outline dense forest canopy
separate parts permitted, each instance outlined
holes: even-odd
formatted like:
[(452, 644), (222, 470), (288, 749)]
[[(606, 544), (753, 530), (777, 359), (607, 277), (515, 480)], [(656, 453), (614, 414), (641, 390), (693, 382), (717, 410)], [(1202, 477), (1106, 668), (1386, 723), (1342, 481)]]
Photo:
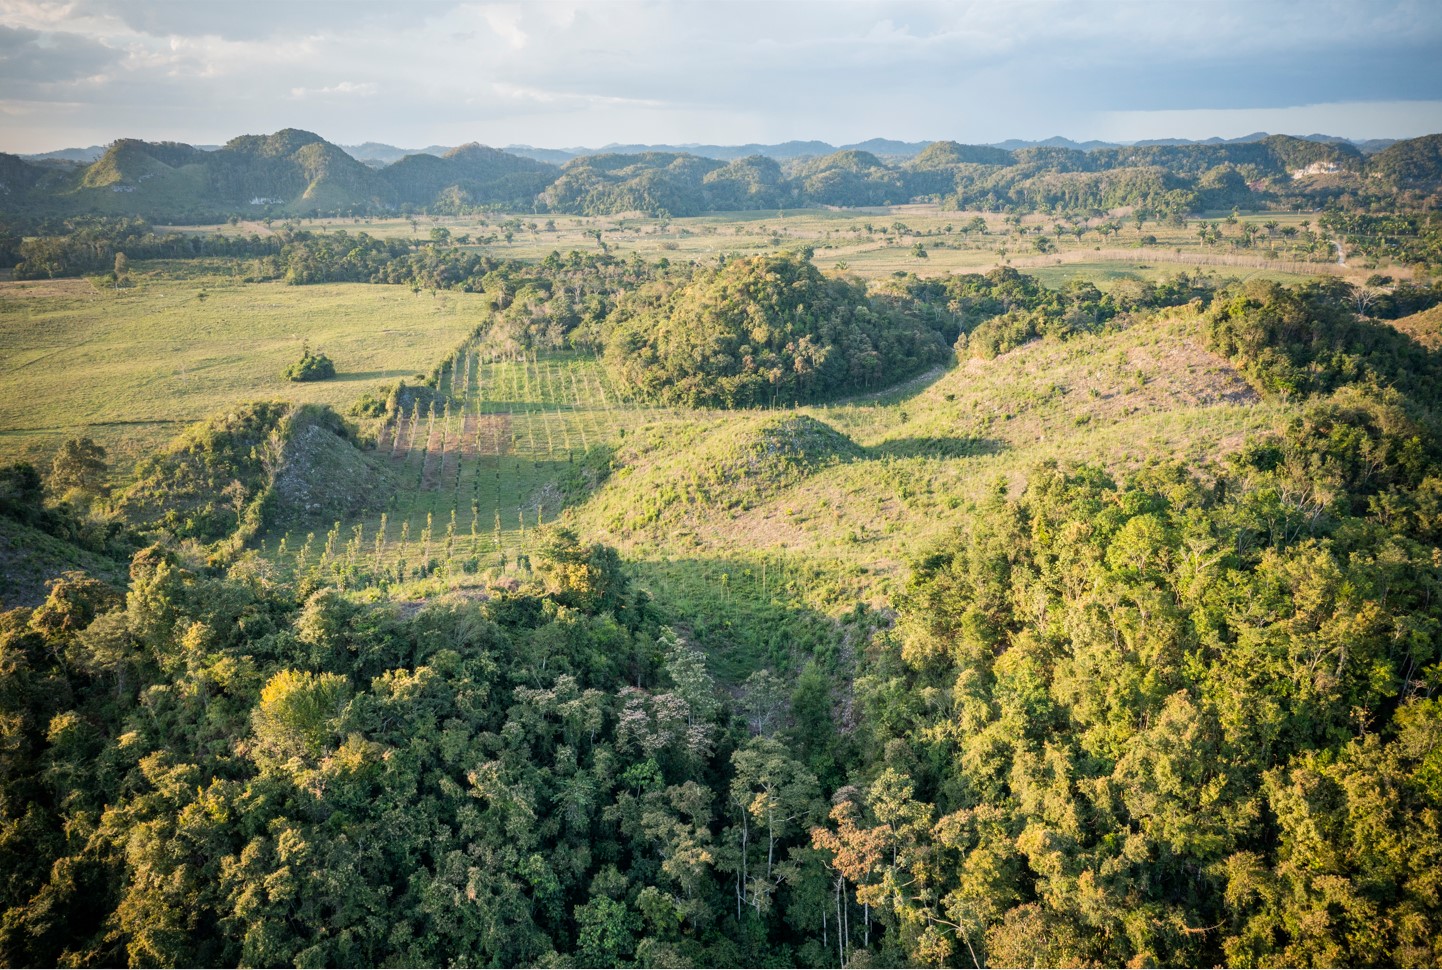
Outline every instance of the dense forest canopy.
[(946, 345), (945, 336), (901, 303), (868, 296), (864, 283), (824, 277), (805, 254), (734, 259), (714, 272), (701, 272), (685, 287), (643, 289), (613, 313), (603, 334), (608, 365), (621, 380), (663, 400), (696, 405), (747, 406), (815, 399), (848, 390), (864, 390), (892, 383), (939, 359)]

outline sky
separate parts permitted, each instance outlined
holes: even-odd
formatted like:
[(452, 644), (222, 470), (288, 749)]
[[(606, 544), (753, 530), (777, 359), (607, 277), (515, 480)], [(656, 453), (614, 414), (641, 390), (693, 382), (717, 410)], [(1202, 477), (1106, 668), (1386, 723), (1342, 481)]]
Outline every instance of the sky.
[(0, 151), (31, 152), (108, 143), (121, 136), (217, 145), (237, 136), (300, 127), (342, 144), (378, 141), (410, 148), (466, 143), (599, 147), (614, 143), (727, 144), (813, 139), (844, 145), (876, 137), (982, 143), (1060, 135), (1078, 140), (1235, 137), (1257, 131), (1394, 139), (1442, 131), (1442, 3), (1437, 0), (954, 0), (946, 3), (656, 0), (500, 3), (351, 0), (0, 0)]

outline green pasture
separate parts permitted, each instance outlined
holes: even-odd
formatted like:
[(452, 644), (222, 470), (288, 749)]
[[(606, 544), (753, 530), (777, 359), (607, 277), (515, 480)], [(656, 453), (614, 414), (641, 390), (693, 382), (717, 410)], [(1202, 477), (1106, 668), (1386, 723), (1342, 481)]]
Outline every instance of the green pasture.
[[(470, 585), (466, 577), (484, 569), (526, 568), (527, 532), (554, 520), (605, 472), (604, 454), (637, 427), (692, 421), (708, 413), (658, 407), (636, 400), (614, 384), (594, 357), (577, 353), (554, 353), (492, 360), (471, 342), (452, 358), (448, 378), (442, 382), (443, 405), (414, 406), (378, 429), (375, 458), (389, 468), (398, 485), (389, 509), (373, 510), (321, 533), (304, 554), (307, 533), (294, 530), (262, 540), (262, 551), (288, 569), (320, 568), (337, 580), (345, 567), (399, 582), (438, 574), (450, 585)], [(360, 538), (341, 563), (334, 539), (329, 556), (316, 557), (332, 530), (342, 543)]]
[[(1138, 466), (1144, 456), (1162, 455), (1195, 466), (1238, 448), (1249, 436), (1277, 427), (1286, 406), (1262, 402), (1229, 363), (1204, 349), (1196, 317), (1183, 309), (1115, 333), (1032, 343), (991, 361), (969, 360), (907, 386), (903, 392), (801, 410), (852, 441), (860, 453), (822, 466), (799, 482), (787, 483), (736, 509), (677, 502), (651, 521), (633, 511), (641, 500), (619, 475), (570, 513), (583, 530), (642, 560), (730, 560), (782, 555), (825, 564), (828, 581), (804, 592), (811, 607), (833, 613), (855, 597), (868, 600), (906, 575), (906, 565), (954, 528), (997, 487), (1017, 492), (1032, 470), (1044, 463), (1091, 463), (1120, 473)], [(678, 445), (645, 457), (647, 490), (686, 492), (695, 455), (706, 443), (678, 437)]]
[[(583, 508), (612, 471), (609, 456), (631, 436), (673, 444), (667, 459), (706, 428), (765, 413), (661, 408), (636, 399), (611, 382), (597, 360), (581, 353), (558, 353), (488, 360), (474, 344), (456, 354), (443, 390), (454, 404), (413, 409), (381, 427), (373, 459), (388, 467), (398, 484), (387, 505), (340, 521), (274, 531), (256, 542), (261, 559), (282, 575), (350, 586), (378, 586), (403, 599), (484, 586), (511, 577), (528, 577), (534, 529), (561, 519), (592, 539)], [(838, 597), (844, 572), (859, 576), (849, 564), (788, 551), (784, 542), (760, 542), (693, 555), (686, 530), (633, 561), (638, 583), (669, 609), (668, 617), (707, 643), (722, 676), (737, 680), (761, 665), (784, 666), (827, 641), (836, 613), (860, 598)]]
[[(398, 484), (389, 504), (342, 521), (269, 534), (258, 543), (261, 556), (285, 574), (353, 586), (380, 585), (395, 597), (414, 598), (528, 576), (535, 527), (560, 520), (586, 539), (615, 545), (632, 564), (638, 583), (705, 644), (729, 678), (765, 665), (787, 667), (831, 641), (838, 618), (882, 606), (897, 592), (912, 563), (959, 525), (997, 489), (1014, 492), (1044, 463), (1090, 463), (1121, 474), (1158, 455), (1197, 467), (1277, 427), (1290, 415), (1286, 404), (1262, 402), (1229, 363), (1205, 350), (1196, 315), (1184, 308), (1113, 333), (1032, 343), (991, 361), (968, 359), (878, 395), (792, 410), (715, 412), (652, 407), (613, 385), (594, 358), (569, 352), (493, 361), (470, 345), (453, 360), (450, 408), (413, 410), (380, 430), (375, 459), (389, 466)], [(697, 487), (714, 467), (743, 460), (769, 419), (802, 414), (835, 431), (846, 447), (799, 475), (770, 478), (764, 469), (719, 492)]]
[[(245, 284), (212, 274), (196, 278), (153, 272), (137, 274), (137, 286), (119, 290), (81, 280), (0, 283), (0, 462), (22, 458), (45, 459), (64, 438), (87, 434), (109, 449), (118, 468), (163, 445), (180, 429), (231, 404), (260, 398), (325, 403), (344, 411), (362, 394), (390, 381), (428, 371), (485, 319), (487, 302), (480, 294), (413, 294), (408, 288), (352, 284), (293, 287), (277, 283)], [(303, 340), (332, 357), (338, 369), (337, 379), (311, 384), (290, 383), (279, 375), (300, 354)]]

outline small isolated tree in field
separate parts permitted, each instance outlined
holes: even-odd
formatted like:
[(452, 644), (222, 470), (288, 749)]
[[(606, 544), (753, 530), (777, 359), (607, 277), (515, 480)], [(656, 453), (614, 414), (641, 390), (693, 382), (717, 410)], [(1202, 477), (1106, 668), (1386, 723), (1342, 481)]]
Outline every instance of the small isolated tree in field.
[(282, 376), (293, 382), (303, 382), (323, 380), (334, 377), (336, 372), (333, 362), (324, 353), (312, 353), (307, 343), (303, 343), (303, 350), (301, 358), (286, 369)]
[(77, 491), (87, 494), (97, 494), (103, 491), (108, 468), (105, 449), (88, 437), (69, 439), (62, 445), (52, 461), (49, 483), (53, 491), (59, 494)]

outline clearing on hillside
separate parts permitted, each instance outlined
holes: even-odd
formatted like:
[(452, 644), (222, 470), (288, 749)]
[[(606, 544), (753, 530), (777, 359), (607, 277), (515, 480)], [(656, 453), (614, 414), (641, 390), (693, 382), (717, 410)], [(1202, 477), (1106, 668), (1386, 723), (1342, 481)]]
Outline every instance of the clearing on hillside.
[[(439, 574), (452, 586), (481, 582), (479, 570), (526, 566), (528, 532), (553, 519), (608, 474), (610, 449), (647, 425), (673, 427), (716, 413), (659, 407), (632, 398), (611, 382), (601, 364), (588, 354), (565, 352), (494, 358), (472, 341), (446, 363), (438, 387), (403, 388), (378, 433), (376, 451), (396, 483), (387, 501), (361, 517), (341, 517), (326, 531), (274, 530), (261, 540), (262, 551), (287, 568), (301, 572), (320, 568), (322, 578), (397, 582)], [(335, 558), (335, 545), (343, 536), (354, 542), (341, 563)], [(316, 556), (326, 546), (332, 554)]]
[(846, 589), (870, 598), (965, 516), (999, 482), (1017, 491), (1030, 470), (1045, 462), (1088, 462), (1119, 471), (1133, 467), (1145, 456), (1163, 456), (1197, 464), (1239, 446), (1249, 434), (1275, 427), (1286, 405), (1262, 401), (1230, 363), (1205, 350), (1196, 316), (1181, 309), (1115, 333), (1033, 342), (992, 360), (963, 362), (899, 399), (878, 398), (802, 410), (786, 420), (806, 419), (824, 456), (762, 477), (760, 485), (702, 489), (711, 479), (696, 456), (722, 467), (775, 418), (732, 417), (733, 427), (702, 425), (674, 428), (642, 448), (628, 444), (615, 456), (619, 468), (596, 494), (571, 512), (583, 533), (592, 534), (644, 562), (686, 558), (741, 560), (759, 576), (760, 563), (771, 556), (801, 557), (820, 566), (827, 579), (812, 592), (820, 600), (844, 601)]
[(1410, 336), (1423, 346), (1433, 350), (1442, 348), (1442, 304), (1427, 310), (1391, 321), (1391, 325)]

